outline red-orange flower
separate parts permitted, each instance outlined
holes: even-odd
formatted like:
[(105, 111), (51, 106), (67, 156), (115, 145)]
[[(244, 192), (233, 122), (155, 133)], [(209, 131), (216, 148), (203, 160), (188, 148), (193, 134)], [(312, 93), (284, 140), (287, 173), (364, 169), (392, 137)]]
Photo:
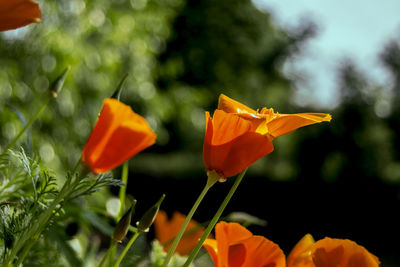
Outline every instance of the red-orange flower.
[[(169, 221), (165, 211), (160, 210), (157, 215), (154, 223), (155, 229), (155, 234), (158, 241), (164, 246), (164, 250), (168, 252), (172, 244), (173, 240), (178, 233), (186, 218), (186, 216), (178, 212), (174, 212), (172, 217)], [(194, 249), (198, 241), (201, 237), (204, 232), (204, 228), (200, 224), (191, 219), (185, 231), (183, 236), (179, 243), (177, 249), (174, 251), (182, 256), (187, 255)]]
[(0, 0), (0, 32), (25, 26), (31, 23), (39, 23), (41, 19), (41, 14), (40, 9), (38, 3), (32, 0)]
[(315, 243), (311, 235), (305, 235), (293, 249), (288, 258), (288, 267), (349, 267), (353, 266), (372, 267), (378, 267), (380, 263), (377, 257), (370, 253), (367, 249), (348, 239), (339, 239), (325, 238), (316, 242)]
[(133, 156), (154, 143), (156, 138), (156, 135), (149, 126), (145, 119), (132, 111), (130, 107), (115, 99), (105, 99), (100, 115), (94, 128), (82, 152), (82, 162), (90, 167), (94, 173), (104, 173), (116, 167)]
[(203, 245), (207, 250), (216, 266), (217, 267), (285, 267), (285, 256), (279, 246), (264, 237), (255, 235), (239, 224), (233, 223), (220, 222), (216, 225), (215, 230), (216, 239), (207, 239)]
[(331, 120), (330, 114), (318, 113), (282, 114), (274, 113), (273, 109), (268, 109), (264, 108), (260, 111), (252, 109), (224, 95), (220, 95), (218, 109), (214, 111), (213, 118), (206, 111), (206, 129), (205, 138), (203, 146), (203, 159), (208, 171), (214, 171), (223, 178), (232, 176), (238, 174), (257, 160), (273, 151), (272, 139), (287, 134), (301, 127), (308, 125)]

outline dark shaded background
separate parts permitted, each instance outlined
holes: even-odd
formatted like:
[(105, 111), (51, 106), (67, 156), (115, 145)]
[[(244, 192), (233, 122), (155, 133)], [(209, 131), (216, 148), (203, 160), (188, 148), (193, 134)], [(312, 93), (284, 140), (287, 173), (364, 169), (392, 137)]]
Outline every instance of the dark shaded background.
[[(18, 31), (0, 34), (0, 146), (4, 147), (22, 126), (14, 111), (6, 105), (11, 105), (27, 117), (39, 106), (50, 81), (69, 64), (72, 70), (59, 97), (32, 127), (32, 144), (21, 143), (30, 154), (38, 153), (49, 167), (62, 174), (74, 165), (89, 134), (104, 98), (110, 96), (124, 74), (130, 72), (121, 100), (131, 105), (135, 111), (146, 117), (158, 136), (157, 144), (132, 159), (128, 192), (138, 200), (137, 214), (141, 214), (165, 192), (167, 196), (162, 207), (169, 212), (176, 210), (186, 214), (206, 181), (201, 155), (204, 130), (204, 111), (216, 109), (218, 94), (223, 93), (253, 108), (272, 107), (281, 113), (328, 112), (332, 114), (333, 122), (314, 125), (275, 140), (275, 151), (250, 167), (246, 176), (224, 214), (234, 211), (243, 211), (269, 221), (266, 227), (251, 226), (249, 230), (275, 241), (287, 253), (304, 234), (311, 233), (317, 240), (326, 236), (351, 239), (366, 247), (381, 259), (383, 267), (400, 266), (398, 241), (400, 237), (398, 212), (399, 208), (400, 163), (399, 152), (400, 109), (398, 104), (400, 88), (400, 40), (398, 36), (389, 41), (378, 56), (391, 80), (387, 89), (375, 84), (358, 69), (357, 63), (348, 58), (337, 63), (337, 88), (341, 96), (341, 104), (330, 111), (299, 106), (292, 101), (296, 86), (296, 76), (287, 77), (283, 72), (284, 63), (300, 54), (306, 41), (318, 33), (318, 25), (309, 22), (291, 30), (281, 29), (271, 21), (270, 15), (255, 8), (249, 0), (196, 0), (192, 1), (172, 0), (90, 1), (72, 0), (68, 1), (40, 1), (44, 17), (42, 23)], [(212, 217), (231, 185), (233, 178), (213, 187), (195, 215), (197, 221), (207, 221)], [(382, 105), (382, 99), (390, 99), (385, 104), (391, 110), (386, 117), (378, 117), (376, 110), (377, 105)], [(104, 199), (87, 205), (102, 207)]]

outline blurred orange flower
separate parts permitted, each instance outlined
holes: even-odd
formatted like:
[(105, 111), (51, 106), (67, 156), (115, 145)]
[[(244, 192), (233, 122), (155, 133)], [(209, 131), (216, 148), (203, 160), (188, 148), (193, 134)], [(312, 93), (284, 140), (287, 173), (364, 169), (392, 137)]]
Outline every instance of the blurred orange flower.
[(32, 0), (0, 0), (0, 32), (3, 31), (14, 29), (25, 26), (31, 23), (39, 23), (41, 20), (41, 12), (38, 3)]
[(316, 242), (314, 240), (311, 235), (308, 234), (299, 241), (288, 256), (287, 267), (348, 267), (352, 266), (373, 267), (378, 267), (380, 263), (377, 257), (370, 253), (365, 248), (350, 240), (344, 239), (339, 239), (325, 238)]
[(215, 230), (216, 239), (207, 239), (203, 245), (210, 255), (216, 267), (285, 267), (285, 256), (279, 246), (264, 237), (255, 235), (239, 224), (233, 223), (220, 222), (216, 225)]
[[(160, 210), (157, 215), (154, 223), (155, 229), (155, 234), (158, 241), (164, 246), (164, 250), (168, 252), (172, 244), (173, 240), (178, 233), (186, 218), (186, 216), (178, 212), (174, 212), (172, 217), (169, 221), (165, 211)], [(204, 228), (200, 224), (193, 220), (191, 220), (188, 225), (180, 242), (175, 252), (183, 256), (187, 255), (193, 250), (197, 243), (200, 238), (204, 232)]]
[(272, 140), (277, 137), (287, 134), (301, 127), (308, 125), (331, 120), (330, 114), (318, 113), (279, 114), (270, 109), (263, 108), (260, 112), (252, 109), (222, 94), (219, 96), (219, 103), (218, 108), (214, 113), (212, 119), (208, 111), (206, 114), (206, 130), (203, 148), (203, 158), (208, 172), (214, 171), (223, 178), (235, 175), (242, 171), (260, 158), (272, 152), (273, 148)]
[(117, 100), (108, 98), (104, 100), (103, 106), (95, 126), (82, 152), (82, 162), (90, 167), (94, 173), (104, 173), (116, 167), (138, 153), (151, 145), (155, 143), (156, 135), (149, 126), (145, 119), (139, 115), (133, 112), (131, 108)]

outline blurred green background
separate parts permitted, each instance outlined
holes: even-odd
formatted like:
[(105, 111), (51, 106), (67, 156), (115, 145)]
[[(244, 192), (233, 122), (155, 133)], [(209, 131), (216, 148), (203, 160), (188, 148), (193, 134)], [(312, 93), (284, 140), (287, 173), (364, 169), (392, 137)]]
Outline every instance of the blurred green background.
[[(400, 140), (397, 136), (400, 126), (400, 37), (393, 37), (378, 55), (390, 81), (386, 87), (376, 84), (350, 59), (338, 62), (336, 89), (340, 96), (340, 104), (334, 108), (323, 110), (296, 104), (292, 99), (302, 75), (287, 76), (283, 71), (285, 63), (300, 55), (305, 42), (318, 33), (318, 27), (310, 21), (290, 30), (275, 25), (268, 12), (257, 9), (251, 1), (241, 0), (129, 0), (96, 1), (70, 0), (41, 0), (40, 5), (44, 17), (40, 24), (0, 34), (0, 148), (4, 148), (23, 126), (18, 116), (27, 118), (37, 110), (45, 97), (49, 83), (69, 65), (71, 69), (63, 89), (58, 98), (51, 102), (20, 143), (30, 155), (40, 155), (43, 164), (63, 175), (74, 166), (95, 122), (103, 100), (111, 95), (122, 77), (129, 72), (121, 99), (146, 118), (158, 136), (157, 144), (131, 159), (128, 192), (144, 204), (137, 212), (147, 209), (164, 192), (167, 196), (162, 206), (168, 211), (178, 210), (186, 214), (205, 182), (202, 148), (204, 132), (204, 111), (216, 108), (219, 94), (223, 93), (253, 108), (272, 107), (280, 113), (327, 112), (332, 114), (332, 122), (308, 127), (274, 141), (275, 151), (252, 165), (227, 211), (245, 211), (268, 221), (268, 226), (251, 228), (254, 233), (264, 235), (280, 245), (287, 253), (304, 234), (311, 233), (317, 239), (327, 236), (354, 240), (382, 259), (382, 266), (400, 266), (398, 241), (400, 236), (398, 213), (400, 205)], [(200, 221), (208, 221), (216, 210), (231, 184), (231, 179), (224, 184), (216, 184), (194, 218)], [(376, 105), (383, 105), (389, 112), (379, 113)], [(111, 189), (113, 195), (118, 189)]]

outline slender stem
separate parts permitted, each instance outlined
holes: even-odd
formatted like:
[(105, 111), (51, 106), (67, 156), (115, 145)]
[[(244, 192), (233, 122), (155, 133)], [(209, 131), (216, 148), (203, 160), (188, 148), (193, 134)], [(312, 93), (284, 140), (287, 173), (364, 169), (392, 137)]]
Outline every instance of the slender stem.
[(72, 171), (73, 174), (77, 172), (78, 168), (79, 167), (81, 162), (81, 158), (79, 158), (79, 159), (75, 165)]
[(36, 242), (29, 242), (28, 244), (24, 246), (23, 251), (22, 251), (20, 256), (19, 256), (17, 261), (15, 265), (16, 266), (20, 266), (24, 260), (30, 250), (35, 243)]
[(137, 237), (143, 232), (138, 230), (132, 237), (125, 248), (124, 249), (117, 260), (113, 266), (114, 267), (118, 267), (121, 262), (125, 256), (129, 249), (137, 238)]
[(172, 256), (176, 249), (183, 235), (185, 230), (198, 207), (201, 202), (208, 191), (218, 180), (219, 177), (217, 177), (209, 176), (206, 184), (196, 201), (192, 207), (183, 224), (180, 229), (180, 230), (175, 238), (162, 266), (164, 267), (168, 266), (169, 261), (171, 260)]
[(120, 187), (119, 193), (120, 207), (119, 213), (117, 217), (116, 221), (119, 221), (122, 216), (123, 216), (124, 212), (124, 207), (126, 195), (126, 191), (128, 179), (128, 176), (129, 164), (127, 160), (123, 165), (122, 167), (122, 171), (121, 180), (125, 185)]
[(196, 256), (197, 255), (205, 240), (208, 237), (215, 225), (218, 221), (231, 198), (235, 192), (238, 186), (242, 180), (247, 170), (247, 168), (239, 174), (230, 190), (219, 208), (206, 229), (201, 238), (194, 249), (191, 253), (183, 266), (184, 267), (185, 267), (189, 266)]
[[(120, 187), (119, 193), (120, 207), (119, 213), (117, 214), (116, 221), (118, 223), (124, 213), (124, 207), (126, 195), (127, 181), (128, 183), (129, 160), (128, 160), (123, 164), (122, 169), (121, 180), (125, 185)], [(115, 258), (116, 252), (116, 246), (112, 247), (110, 247), (110, 256), (109, 256), (112, 260), (112, 262)], [(110, 242), (114, 242), (113, 240)], [(109, 266), (111, 265), (110, 263)]]
[(117, 242), (113, 240), (107, 252), (104, 256), (102, 260), (99, 265), (99, 267), (102, 267), (109, 257), (113, 249), (116, 247), (117, 243)]
[(44, 109), (52, 97), (51, 96), (47, 96), (45, 100), (41, 106), (35, 114), (31, 116), (31, 117), (29, 120), (16, 136), (13, 139), (7, 146), (3, 151), (1, 155), (4, 155), (18, 140), (22, 135), (33, 123)]

